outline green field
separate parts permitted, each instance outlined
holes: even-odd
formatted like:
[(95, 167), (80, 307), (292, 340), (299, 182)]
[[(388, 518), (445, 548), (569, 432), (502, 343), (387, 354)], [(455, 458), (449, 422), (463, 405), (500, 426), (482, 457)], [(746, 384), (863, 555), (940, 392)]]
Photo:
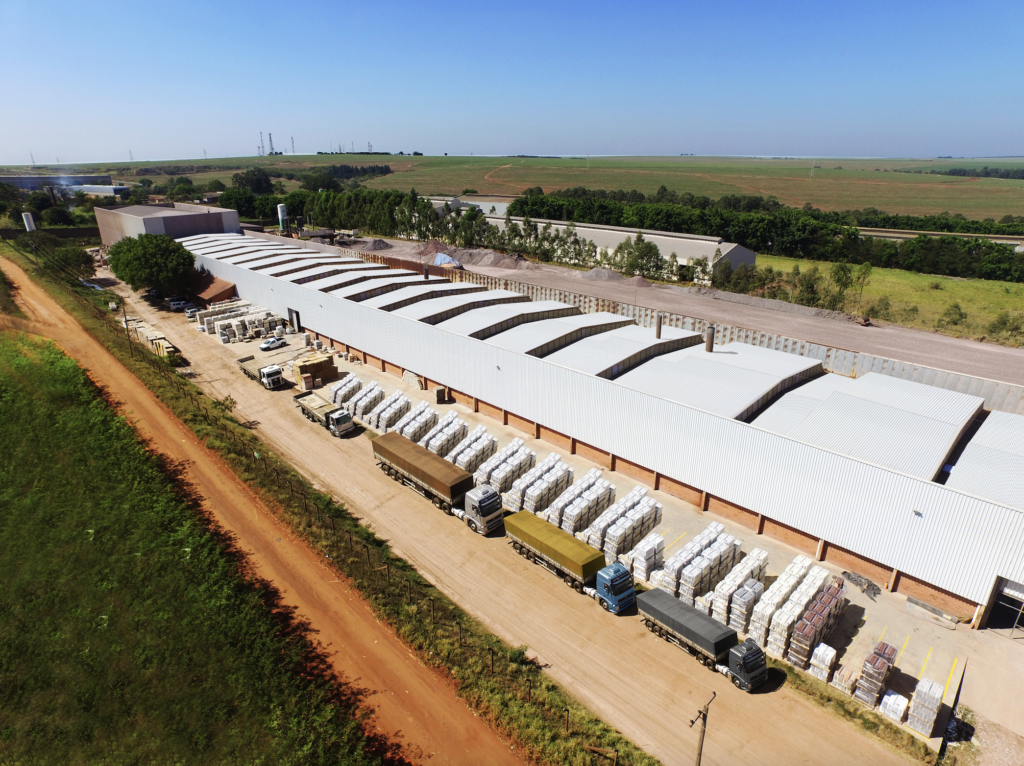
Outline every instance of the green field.
[(183, 487), (170, 478), (123, 418), (116, 416), (80, 368), (53, 345), (21, 334), (0, 334), (0, 692), (0, 762), (7, 764), (260, 764), (377, 763), (361, 753), (365, 737), (340, 686), (321, 672), (306, 636), (276, 607), (274, 590), (240, 575), (238, 554), (203, 521)]
[[(869, 307), (877, 304), (881, 298), (888, 297), (892, 307), (889, 321), (906, 326), (930, 330), (935, 329), (937, 321), (950, 304), (958, 303), (967, 314), (967, 318), (960, 326), (947, 326), (942, 331), (947, 334), (976, 338), (988, 335), (988, 326), (1001, 311), (1017, 316), (1024, 307), (1024, 285), (983, 280), (940, 277), (899, 270), (875, 268), (861, 298), (851, 289), (847, 294), (846, 310), (851, 313), (866, 313)], [(756, 261), (759, 267), (767, 266), (788, 272), (797, 264), (803, 272), (816, 264), (823, 274), (828, 274), (831, 263), (786, 258), (759, 254)], [(1020, 345), (1024, 337), (998, 337), (1000, 342), (1010, 345)]]
[[(124, 163), (93, 163), (60, 168), (39, 166), (32, 172), (109, 172), (121, 180), (134, 181), (137, 168), (161, 169), (173, 174), (186, 174), (198, 182), (219, 179), (229, 184), (232, 173), (254, 165), (286, 171), (300, 171), (319, 164), (389, 164), (395, 174), (366, 182), (367, 187), (415, 189), (422, 194), (456, 194), (471, 188), (482, 194), (514, 195), (539, 184), (546, 192), (573, 186), (655, 192), (662, 184), (674, 191), (701, 194), (716, 198), (729, 194), (774, 195), (785, 204), (798, 207), (808, 202), (824, 210), (877, 208), (887, 212), (908, 214), (961, 213), (972, 219), (1024, 214), (1024, 181), (911, 174), (885, 171), (946, 169), (956, 167), (1023, 167), (1024, 159), (767, 159), (712, 157), (523, 158), (353, 155), (286, 156)], [(0, 168), (0, 172), (27, 172), (22, 168)], [(285, 182), (288, 191), (298, 184)]]

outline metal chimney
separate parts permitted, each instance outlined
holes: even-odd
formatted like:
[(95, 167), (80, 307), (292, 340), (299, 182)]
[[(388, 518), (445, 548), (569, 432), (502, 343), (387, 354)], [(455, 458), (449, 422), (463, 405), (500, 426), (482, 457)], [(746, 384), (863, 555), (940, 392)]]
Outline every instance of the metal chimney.
[(713, 352), (715, 335), (715, 325), (708, 325), (706, 332), (706, 345), (705, 350), (710, 353)]
[(428, 280), (429, 278), (429, 265), (424, 265), (423, 268), (423, 274), (424, 280)]
[(663, 319), (661, 314), (659, 312), (656, 316), (656, 320), (655, 333), (656, 339), (661, 339), (662, 333), (662, 323)]

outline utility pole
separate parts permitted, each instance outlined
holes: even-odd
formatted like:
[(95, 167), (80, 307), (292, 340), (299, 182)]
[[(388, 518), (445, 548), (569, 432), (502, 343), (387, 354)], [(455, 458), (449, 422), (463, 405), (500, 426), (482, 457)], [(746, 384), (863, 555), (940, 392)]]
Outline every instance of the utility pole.
[(126, 334), (126, 338), (128, 342), (131, 357), (134, 361), (134, 353), (130, 333), (128, 328), (125, 304), (125, 299), (121, 297), (121, 305), (123, 314), (123, 318)]
[(294, 156), (295, 154), (295, 147), (294, 142), (294, 138), (292, 135), (291, 140), (292, 152)]
[(130, 157), (130, 161), (134, 162), (134, 160), (133, 155), (131, 150), (129, 150)]
[(699, 735), (696, 758), (695, 762), (695, 766), (701, 766), (702, 752), (706, 728), (707, 718), (709, 707), (715, 698), (718, 692), (713, 692), (711, 699), (706, 703), (702, 709), (698, 711), (697, 715), (690, 723), (690, 729), (700, 719), (701, 725)]

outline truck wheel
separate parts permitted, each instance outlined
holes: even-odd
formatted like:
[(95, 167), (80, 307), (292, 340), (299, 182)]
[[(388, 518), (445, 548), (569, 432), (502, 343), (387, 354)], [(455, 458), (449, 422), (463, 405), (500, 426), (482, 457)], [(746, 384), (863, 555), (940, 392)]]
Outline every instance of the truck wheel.
[(605, 599), (601, 598), (600, 600), (599, 598), (599, 604), (603, 610), (607, 611), (611, 611), (608, 603)]
[(513, 543), (512, 546), (514, 552), (521, 555), (521, 548), (518, 543)]
[(435, 496), (431, 497), (431, 499), (432, 504), (436, 507), (439, 508), (441, 507), (441, 503), (439, 498)]
[(645, 626), (649, 632), (654, 632), (656, 627), (653, 622), (647, 621), (645, 621)]
[(574, 581), (573, 586), (574, 590), (578, 593), (583, 594), (583, 584), (578, 581)]
[(452, 516), (453, 514), (451, 505), (446, 502), (442, 501), (440, 505), (441, 510), (447, 515)]
[(467, 519), (467, 525), (472, 532), (478, 533), (479, 527), (476, 522), (470, 519)]
[(733, 675), (732, 680), (733, 685), (738, 689), (742, 690), (742, 686), (743, 686), (742, 682), (739, 677)]
[(571, 587), (573, 586), (573, 582), (572, 578), (568, 575), (564, 575), (562, 579), (564, 579), (563, 580), (567, 586)]
[(711, 672), (716, 673), (717, 669), (715, 660), (712, 658), (706, 658), (706, 662), (705, 665)]

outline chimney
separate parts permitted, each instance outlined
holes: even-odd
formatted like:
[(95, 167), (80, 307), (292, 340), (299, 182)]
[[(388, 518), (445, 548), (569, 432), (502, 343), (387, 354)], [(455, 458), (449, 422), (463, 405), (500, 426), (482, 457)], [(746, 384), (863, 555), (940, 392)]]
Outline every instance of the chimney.
[(659, 312), (656, 316), (656, 320), (655, 333), (656, 339), (661, 339), (662, 333), (662, 316)]
[(712, 353), (713, 351), (715, 335), (715, 325), (708, 325), (706, 332), (706, 352)]
[(429, 278), (429, 265), (424, 265), (423, 268), (423, 276), (424, 280), (428, 280)]

